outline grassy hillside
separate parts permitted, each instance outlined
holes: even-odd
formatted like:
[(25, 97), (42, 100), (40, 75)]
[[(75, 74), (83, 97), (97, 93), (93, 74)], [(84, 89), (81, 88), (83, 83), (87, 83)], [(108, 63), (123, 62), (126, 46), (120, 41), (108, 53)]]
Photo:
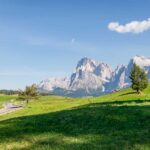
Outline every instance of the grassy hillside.
[(13, 113), (2, 116), (0, 116), (0, 149), (23, 150), (71, 150), (100, 150), (129, 150), (127, 149), (136, 150), (150, 150), (150, 87), (144, 91), (144, 94), (140, 95), (136, 94), (130, 89), (125, 90), (104, 96), (100, 97), (92, 98), (82, 98), (78, 99), (68, 98), (53, 96), (48, 96), (42, 97), (38, 100), (30, 102), (28, 108), (23, 109)]

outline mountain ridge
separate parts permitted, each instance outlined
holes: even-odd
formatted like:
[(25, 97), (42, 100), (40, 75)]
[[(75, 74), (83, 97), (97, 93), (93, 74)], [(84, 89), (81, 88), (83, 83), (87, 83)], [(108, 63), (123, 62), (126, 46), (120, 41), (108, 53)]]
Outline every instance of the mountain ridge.
[(52, 93), (58, 95), (75, 97), (90, 96), (97, 96), (110, 92), (114, 90), (118, 90), (129, 87), (131, 83), (129, 78), (130, 72), (134, 63), (136, 64), (145, 70), (148, 74), (148, 78), (150, 79), (150, 58), (143, 56), (136, 55), (136, 56), (131, 59), (130, 60), (128, 64), (129, 65), (122, 65), (124, 64), (118, 65), (113, 71), (111, 68), (107, 63), (96, 61), (92, 59), (85, 57), (78, 61), (77, 65), (74, 72), (71, 74), (70, 78), (62, 77), (64, 78), (51, 78), (41, 81), (38, 85), (39, 91), (41, 92), (45, 92)]

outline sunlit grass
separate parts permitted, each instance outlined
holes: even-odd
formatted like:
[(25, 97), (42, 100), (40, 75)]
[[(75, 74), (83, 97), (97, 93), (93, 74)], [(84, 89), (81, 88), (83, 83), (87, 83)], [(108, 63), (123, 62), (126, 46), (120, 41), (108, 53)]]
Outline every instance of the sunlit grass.
[(37, 100), (31, 101), (27, 107), (23, 109), (0, 117), (0, 149), (23, 150), (27, 149), (38, 150), (87, 150), (92, 149), (100, 150), (98, 149), (107, 150), (111, 149), (118, 150), (149, 150), (150, 148), (150, 87), (148, 87), (140, 96), (130, 89), (123, 90), (118, 92), (99, 97), (91, 98), (79, 98), (77, 99), (64, 97), (54, 96), (47, 96), (41, 97)]

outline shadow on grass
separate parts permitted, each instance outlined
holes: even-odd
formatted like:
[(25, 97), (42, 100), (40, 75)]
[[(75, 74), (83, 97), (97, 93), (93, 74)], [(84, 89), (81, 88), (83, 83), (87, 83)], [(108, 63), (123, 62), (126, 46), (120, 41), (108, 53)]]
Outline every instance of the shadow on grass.
[(129, 93), (125, 93), (118, 96), (123, 96), (136, 94), (138, 95), (137, 92), (127, 92)]
[(108, 102), (96, 103), (99, 105), (113, 105), (117, 104), (118, 105), (129, 104), (133, 103), (140, 104), (147, 102), (150, 102), (150, 100), (126, 100), (128, 101), (123, 100), (121, 101), (117, 100), (117, 101)]
[[(91, 149), (113, 149), (117, 150), (128, 149), (134, 149), (136, 145), (146, 146), (150, 148), (150, 113), (148, 113), (150, 109), (150, 105), (144, 106), (116, 106), (104, 105), (104, 103), (97, 104), (91, 104), (76, 108), (71, 110), (67, 110), (56, 112), (38, 115), (32, 116), (28, 116), (15, 118), (0, 122), (0, 144), (8, 140), (14, 141), (23, 140), (27, 140), (31, 141), (31, 145), (23, 149), (42, 149), (44, 146), (44, 149), (73, 149), (71, 150), (80, 149), (84, 150)], [(77, 139), (82, 139), (84, 142), (73, 141), (69, 140), (68, 142), (63, 139), (66, 137), (73, 137)], [(32, 141), (32, 136), (41, 136), (41, 138)], [(46, 134), (46, 138), (42, 139), (42, 134)], [(63, 136), (55, 136), (59, 134)]]

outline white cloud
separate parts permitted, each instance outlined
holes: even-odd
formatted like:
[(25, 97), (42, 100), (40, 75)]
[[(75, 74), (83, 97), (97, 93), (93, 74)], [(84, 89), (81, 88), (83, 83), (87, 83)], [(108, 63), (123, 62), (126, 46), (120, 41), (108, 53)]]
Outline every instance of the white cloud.
[(119, 22), (112, 22), (108, 24), (108, 28), (112, 31), (115, 31), (119, 33), (141, 33), (145, 31), (150, 29), (150, 18), (146, 19), (148, 20), (138, 21), (132, 21), (124, 25), (119, 24)]

